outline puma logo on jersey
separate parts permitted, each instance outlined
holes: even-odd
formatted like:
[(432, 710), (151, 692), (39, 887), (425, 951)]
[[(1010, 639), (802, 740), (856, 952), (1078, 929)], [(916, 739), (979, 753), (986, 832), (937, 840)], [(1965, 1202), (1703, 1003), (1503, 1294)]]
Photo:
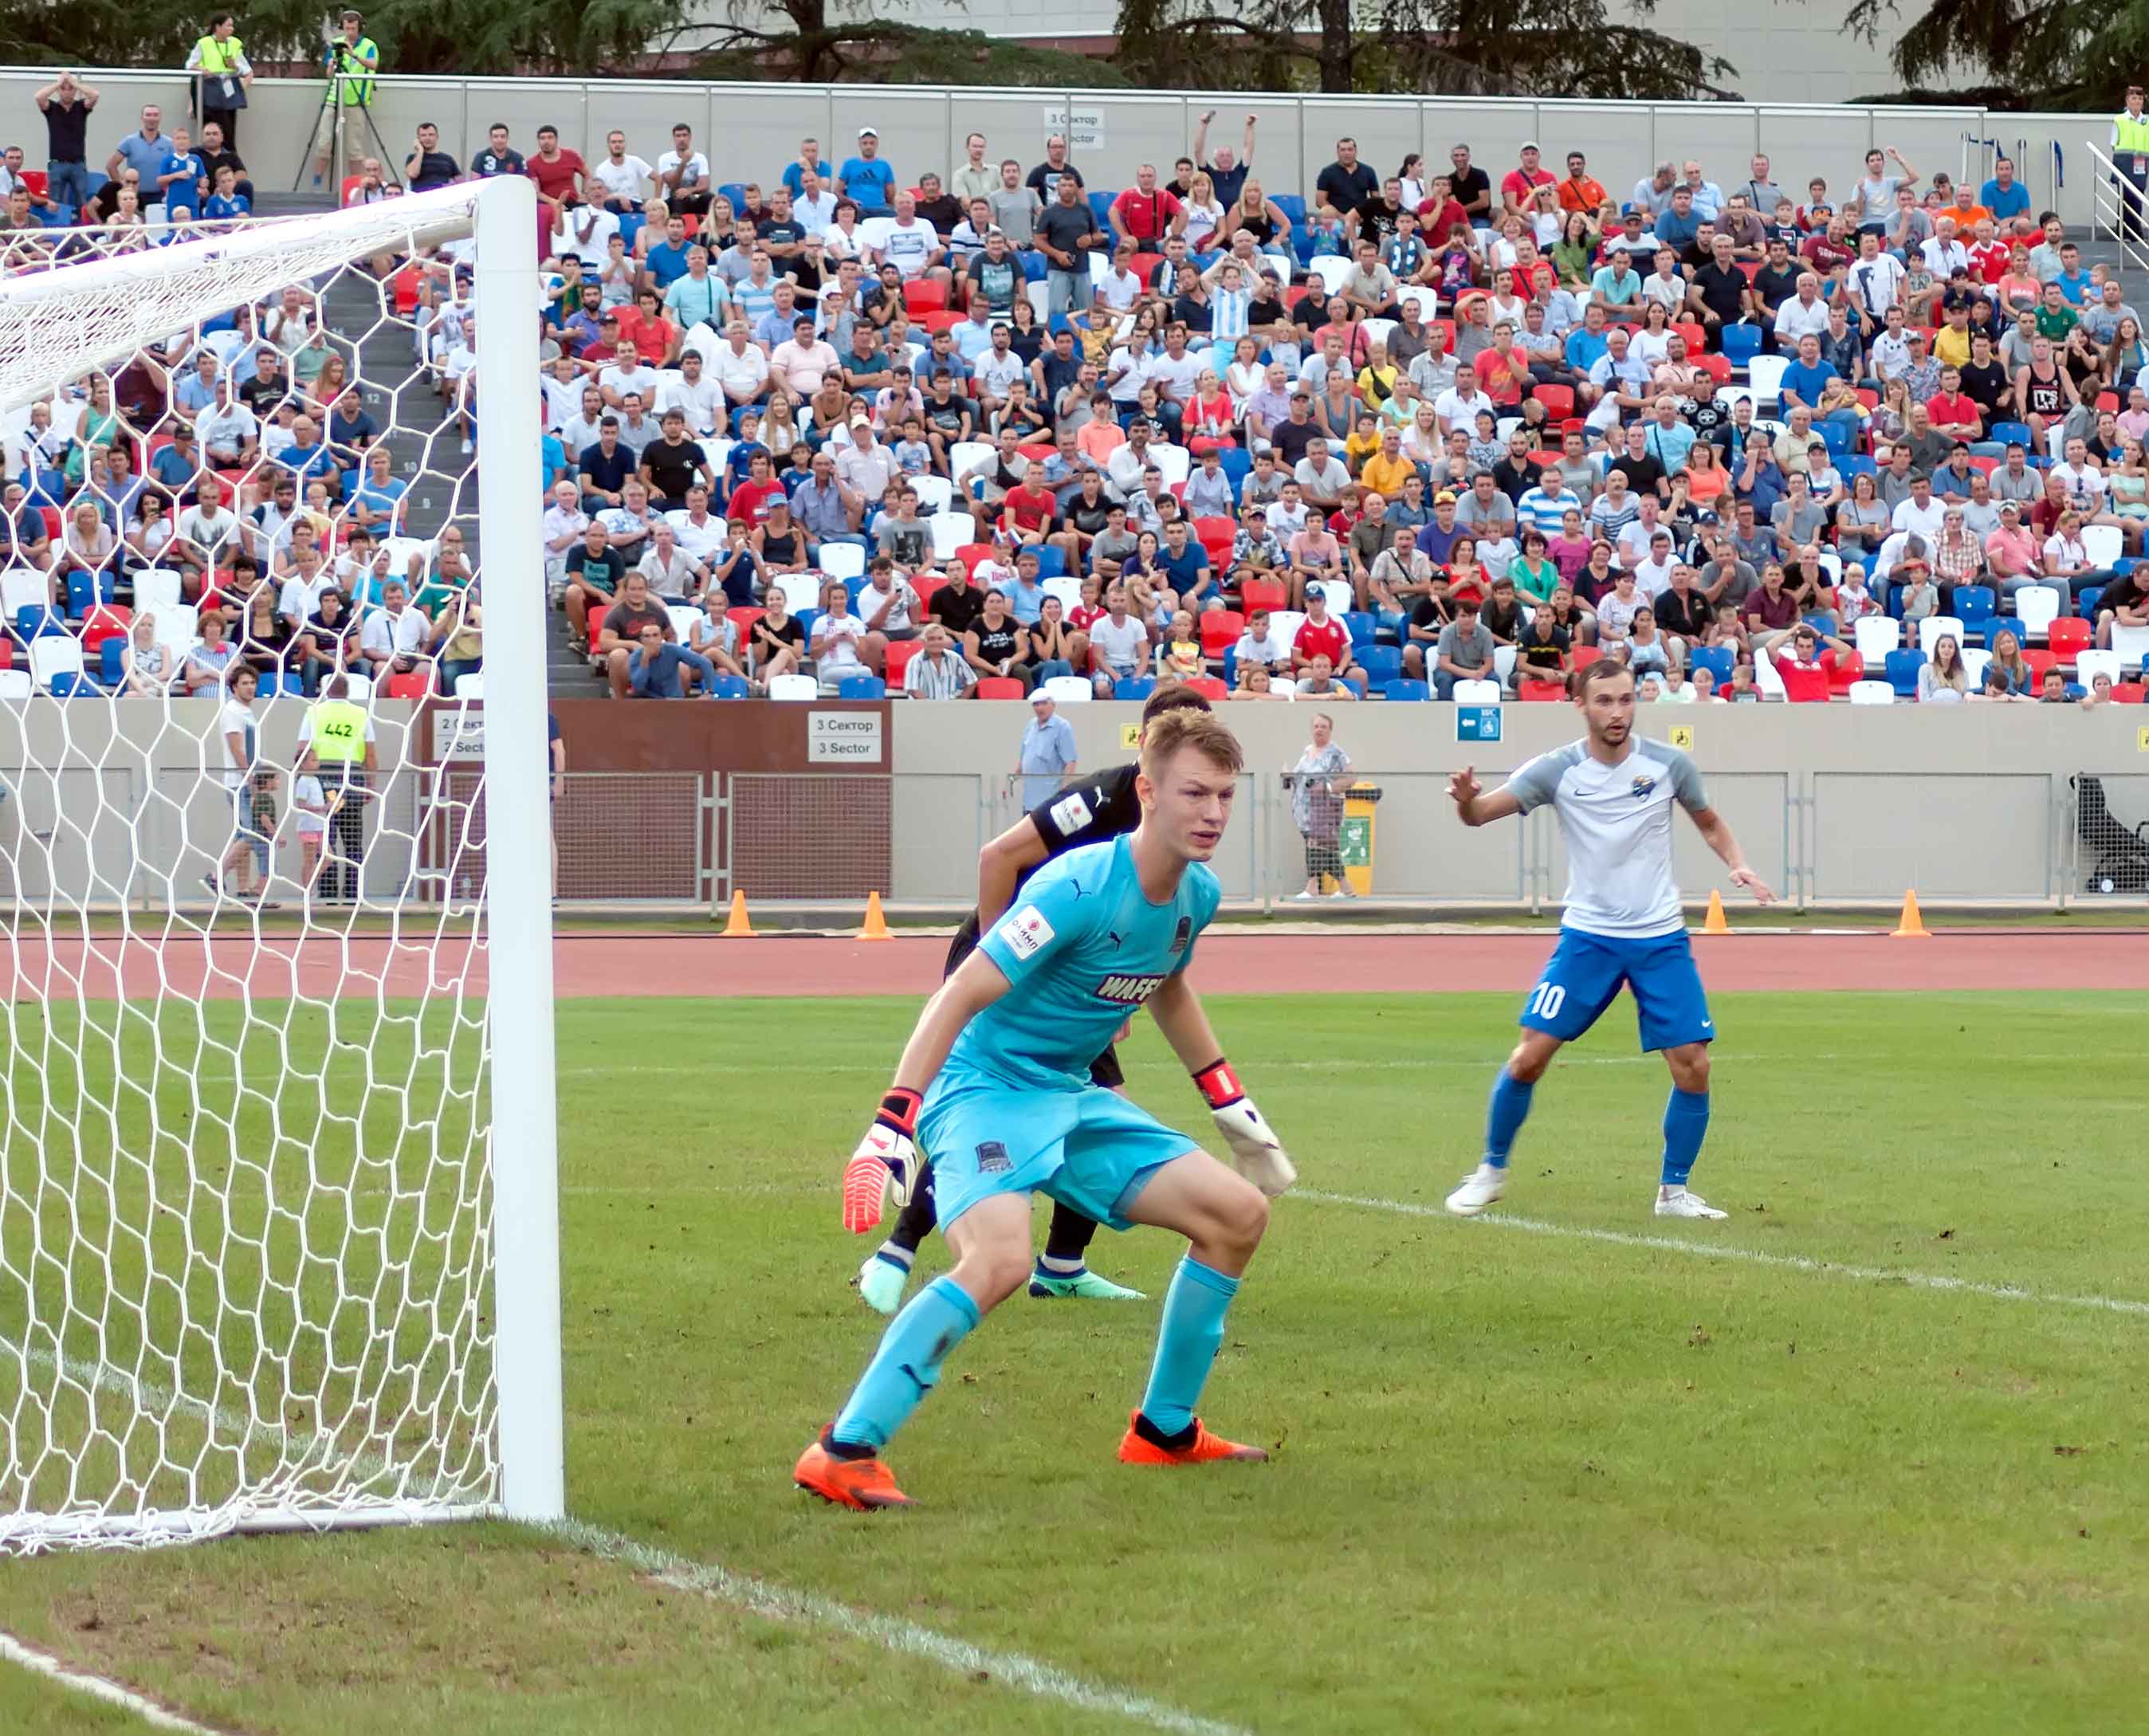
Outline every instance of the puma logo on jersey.
[(1144, 1004), (1167, 979), (1165, 974), (1112, 974), (1102, 978), (1093, 991), (1094, 998), (1116, 1004), (1135, 1006)]

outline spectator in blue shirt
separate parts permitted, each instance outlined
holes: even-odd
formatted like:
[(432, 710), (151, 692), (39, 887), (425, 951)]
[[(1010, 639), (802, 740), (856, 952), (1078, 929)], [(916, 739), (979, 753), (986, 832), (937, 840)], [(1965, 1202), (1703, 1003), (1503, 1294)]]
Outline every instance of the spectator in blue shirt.
[(164, 197), (161, 178), (173, 153), (172, 142), (161, 132), (161, 110), (154, 104), (142, 108), (140, 130), (123, 138), (107, 161), (106, 173), (110, 180), (118, 184), (123, 169), (133, 168), (138, 174), (140, 204), (145, 207), (161, 202)]
[(1692, 246), (1698, 234), (1702, 215), (1695, 210), (1693, 190), (1683, 185), (1674, 189), (1668, 209), (1656, 218), (1653, 229), (1659, 247), (1669, 247), (1683, 256)]
[(174, 220), (192, 219), (199, 216), (204, 199), (205, 169), (200, 156), (193, 150), (188, 130), (182, 127), (171, 136), (170, 153), (160, 174), (169, 178), (165, 187), (165, 204), (168, 215)]
[(656, 621), (645, 620), (639, 627), (637, 646), (628, 659), (628, 697), (636, 699), (677, 699), (686, 697), (681, 672), (682, 667), (696, 672), (702, 693), (709, 694), (715, 674), (712, 662), (700, 654), (664, 639), (664, 629)]
[(237, 172), (228, 164), (218, 165), (214, 176), (214, 189), (204, 204), (203, 215), (210, 221), (221, 221), (250, 215), (250, 200), (237, 190)]
[(150, 478), (173, 503), (182, 506), (190, 501), (204, 463), (191, 425), (182, 422), (174, 425), (170, 444), (159, 450), (150, 460)]
[(2081, 269), (2079, 249), (2074, 242), (2063, 242), (2059, 249), (2061, 269), (2051, 280), (2057, 284), (2068, 304), (2079, 309), (2089, 298), (2089, 279)]
[(1034, 626), (1039, 620), (1045, 594), (1039, 576), (1041, 561), (1035, 548), (1024, 548), (1017, 555), (1015, 576), (1001, 587), (1008, 601), (1010, 611), (1019, 626)]
[(1585, 312), (1583, 324), (1567, 336), (1564, 347), (1565, 361), (1577, 375), (1585, 379), (1596, 363), (1609, 352), (1606, 334), (1607, 319), (1602, 308), (1593, 303)]
[(672, 284), (687, 274), (689, 244), (686, 238), (683, 219), (675, 216), (667, 219), (663, 239), (650, 248), (644, 260), (647, 269), (660, 290), (667, 292)]
[(2003, 156), (1996, 159), (1994, 176), (1986, 179), (1980, 188), (1978, 202), (1990, 212), (1997, 224), (2004, 224), (2014, 219), (2028, 214), (2031, 206), (2026, 189), (2014, 179), (2015, 167), (2011, 159)]
[(319, 427), (312, 417), (300, 414), (291, 425), (295, 442), (276, 456), (274, 462), (292, 472), (302, 491), (306, 482), (317, 476), (330, 483), (332, 495), (335, 493), (340, 475), (332, 453), (320, 440)]
[(1165, 526), (1164, 543), (1159, 552), (1156, 568), (1189, 610), (1198, 613), (1206, 596), (1215, 585), (1205, 547), (1191, 536), (1190, 525), (1182, 518)]
[(1784, 370), (1780, 388), (1786, 412), (1794, 404), (1802, 404), (1818, 415), (1822, 394), (1829, 380), (1841, 377), (1829, 363), (1822, 359), (1819, 335), (1809, 333), (1799, 338), (1796, 359)]
[(839, 170), (835, 191), (838, 199), (848, 199), (857, 204), (862, 217), (890, 214), (895, 178), (891, 165), (878, 156), (878, 138), (877, 128), (868, 126), (860, 128), (858, 134), (858, 155), (845, 159)]

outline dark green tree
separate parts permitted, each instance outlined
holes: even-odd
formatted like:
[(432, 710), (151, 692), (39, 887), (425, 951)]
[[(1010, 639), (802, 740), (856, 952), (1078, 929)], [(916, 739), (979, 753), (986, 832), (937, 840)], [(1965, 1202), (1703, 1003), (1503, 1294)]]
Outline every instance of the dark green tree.
[[(2138, 81), (2149, 53), (2149, 0), (2123, 0), (2095, 6), (2084, 0), (1932, 0), (1905, 30), (1890, 58), (1898, 74), (1912, 88), (1930, 85), (2021, 110), (2120, 108), (2127, 83)], [(1896, 0), (1857, 0), (1846, 17), (1845, 28), (1870, 43), (1876, 40), (1884, 23), (1905, 10)], [(1965, 91), (1962, 74), (1974, 68), (1990, 82), (1976, 90)]]
[[(1737, 70), (1727, 61), (1647, 27), (1613, 23), (1603, 0), (1521, 0), (1512, 8), (1494, 8), (1455, 0), (1121, 0), (1118, 68), (1132, 83), (1182, 86), (1197, 65), (1205, 86), (1257, 88), (1316, 88), (1325, 93), (1412, 91), (1469, 94), (1560, 94), (1601, 99), (1707, 99), (1729, 96), (1724, 83)], [(1653, 0), (1640, 0), (1638, 11), (1653, 11)]]
[(690, 26), (678, 34), (680, 47), (693, 42), (695, 74), (715, 78), (788, 78), (814, 83), (853, 79), (896, 83), (987, 86), (1116, 87), (1130, 82), (1108, 62), (1079, 54), (999, 41), (973, 30), (929, 29), (888, 16), (888, 6), (864, 0), (731, 0), (721, 22)]

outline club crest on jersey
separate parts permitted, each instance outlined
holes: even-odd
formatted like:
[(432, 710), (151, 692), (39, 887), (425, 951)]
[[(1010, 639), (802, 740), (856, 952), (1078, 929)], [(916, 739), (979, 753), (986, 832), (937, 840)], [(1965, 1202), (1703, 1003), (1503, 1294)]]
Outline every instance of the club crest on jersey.
[(1175, 956), (1184, 952), (1190, 942), (1191, 933), (1191, 921), (1190, 917), (1181, 915), (1177, 920), (1173, 938), (1168, 950), (1170, 954)]
[(1092, 992), (1095, 998), (1115, 1004), (1137, 1006), (1145, 1003), (1166, 979), (1166, 974), (1111, 974), (1103, 977)]
[(1630, 787), (1631, 793), (1637, 800), (1649, 796), (1656, 786), (1655, 777), (1645, 774), (1635, 776)]
[(980, 1142), (976, 1148), (976, 1164), (979, 1174), (992, 1174), (1006, 1173), (1011, 1167), (1010, 1159), (1004, 1143), (997, 1141)]

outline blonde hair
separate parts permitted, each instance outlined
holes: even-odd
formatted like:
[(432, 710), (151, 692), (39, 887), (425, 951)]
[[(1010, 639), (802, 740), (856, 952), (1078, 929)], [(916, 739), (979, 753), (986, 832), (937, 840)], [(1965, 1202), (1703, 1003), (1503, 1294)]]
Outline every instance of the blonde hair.
[(1244, 767), (1243, 751), (1236, 736), (1212, 712), (1180, 707), (1152, 717), (1145, 730), (1140, 754), (1141, 773), (1155, 782), (1180, 750), (1190, 748), (1200, 753), (1218, 767), (1236, 772)]

